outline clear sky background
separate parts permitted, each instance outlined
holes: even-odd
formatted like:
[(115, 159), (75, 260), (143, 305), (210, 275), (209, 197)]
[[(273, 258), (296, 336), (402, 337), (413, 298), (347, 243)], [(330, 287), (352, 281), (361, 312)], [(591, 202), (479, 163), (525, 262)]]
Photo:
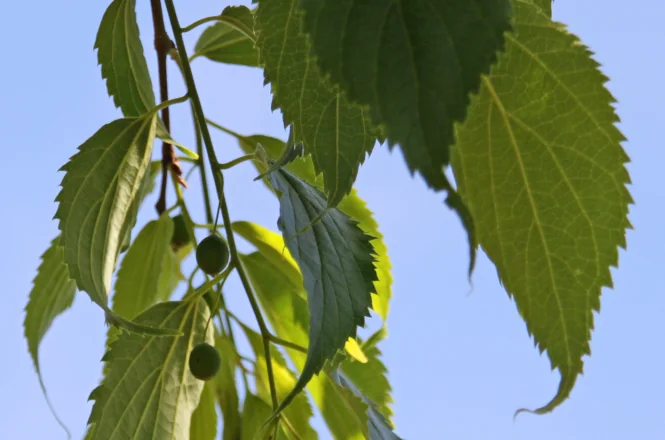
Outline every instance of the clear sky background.
[[(554, 18), (567, 24), (596, 54), (618, 103), (633, 183), (630, 189), (636, 201), (629, 214), (635, 230), (628, 232), (628, 251), (620, 253), (620, 270), (614, 270), (615, 289), (603, 291), (601, 314), (596, 317), (591, 355), (570, 399), (549, 416), (522, 415), (513, 422), (513, 412), (520, 407), (534, 408), (549, 401), (556, 391), (558, 376), (533, 345), (515, 307), (498, 282), (495, 270), (484, 255), (479, 259), (472, 292), (465, 273), (468, 265), (465, 236), (455, 216), (442, 204), (442, 195), (429, 192), (420, 178), (411, 178), (400, 154), (379, 147), (361, 170), (356, 186), (377, 217), (393, 262), (394, 294), (389, 320), (390, 334), (382, 346), (392, 385), (397, 433), (410, 440), (431, 439), (655, 439), (665, 439), (665, 389), (663, 343), (665, 328), (664, 264), (665, 222), (663, 198), (665, 59), (660, 48), (665, 40), (664, 5), (660, 1), (556, 0)], [(43, 399), (23, 335), (24, 308), (40, 256), (57, 232), (54, 201), (62, 175), (56, 170), (102, 125), (120, 116), (107, 94), (93, 48), (96, 31), (108, 1), (61, 0), (56, 2), (3, 1), (0, 7), (2, 52), (0, 67), (0, 127), (2, 146), (0, 230), (4, 232), (0, 272), (3, 287), (0, 314), (1, 353), (0, 438), (23, 440), (65, 439)], [(75, 438), (82, 438), (92, 403), (86, 399), (100, 381), (106, 328), (101, 310), (80, 292), (72, 308), (57, 320), (42, 344), (41, 363), (50, 397)], [(270, 112), (271, 96), (260, 69), (226, 66), (199, 59), (193, 65), (207, 116), (243, 134), (265, 134), (286, 138), (279, 112)], [(253, 183), (254, 169), (246, 164), (229, 172), (228, 194), (232, 220), (247, 219), (276, 230), (278, 203), (259, 183)], [(221, 12), (227, 1), (178, 0), (182, 24)], [(137, 1), (144, 48), (152, 73), (156, 71), (148, 0)], [(174, 137), (192, 145), (192, 127), (186, 105), (179, 105), (172, 114)], [(235, 278), (227, 288), (230, 306), (250, 323), (255, 323)], [(213, 141), (222, 160), (231, 160), (241, 153), (233, 139), (216, 131)], [(204, 219), (198, 180), (192, 177), (187, 195), (191, 210)], [(155, 193), (140, 214), (139, 227), (154, 216)], [(185, 89), (171, 65), (171, 97), (179, 96)], [(187, 34), (191, 48), (198, 33)]]

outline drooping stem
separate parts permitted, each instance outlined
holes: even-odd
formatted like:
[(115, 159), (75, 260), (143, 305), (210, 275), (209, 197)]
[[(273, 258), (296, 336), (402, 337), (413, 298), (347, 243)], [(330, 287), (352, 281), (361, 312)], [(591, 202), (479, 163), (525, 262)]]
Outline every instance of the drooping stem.
[(175, 42), (188, 92), (194, 111), (196, 120), (201, 131), (206, 152), (208, 156), (222, 215), (230, 250), (231, 263), (235, 266), (253, 311), (262, 335), (273, 409), (278, 408), (278, 402), (272, 365), (270, 347), (270, 333), (239, 257), (234, 237), (228, 208), (224, 194), (224, 177), (222, 172), (219, 168), (220, 164), (217, 158), (193, 76), (175, 7), (173, 0), (164, 0), (173, 31)]

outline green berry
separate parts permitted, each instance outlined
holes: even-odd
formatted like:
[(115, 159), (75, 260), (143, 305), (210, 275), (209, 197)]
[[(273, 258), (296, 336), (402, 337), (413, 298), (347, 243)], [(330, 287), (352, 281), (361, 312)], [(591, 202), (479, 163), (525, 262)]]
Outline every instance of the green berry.
[(173, 233), (171, 240), (171, 245), (175, 252), (190, 242), (191, 240), (184, 216), (181, 213), (171, 218), (174, 224), (174, 228)]
[(226, 243), (225, 239), (218, 235), (212, 234), (202, 240), (199, 244), (196, 251), (196, 258), (198, 266), (208, 275), (216, 275), (222, 271), (227, 266), (230, 257), (228, 244)]
[(216, 375), (220, 367), (221, 362), (221, 358), (216, 348), (209, 344), (204, 342), (199, 344), (191, 351), (189, 359), (189, 368), (193, 376), (200, 380), (206, 381), (209, 380)]

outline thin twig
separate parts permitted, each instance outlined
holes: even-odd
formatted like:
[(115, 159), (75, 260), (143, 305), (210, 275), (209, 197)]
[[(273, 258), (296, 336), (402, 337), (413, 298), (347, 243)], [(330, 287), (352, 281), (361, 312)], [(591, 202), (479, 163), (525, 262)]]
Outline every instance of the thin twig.
[[(170, 49), (175, 46), (166, 32), (162, 11), (161, 0), (151, 0), (151, 5), (154, 33), (154, 43), (157, 56), (160, 94), (160, 100), (163, 102), (168, 100), (168, 83), (166, 57)], [(182, 171), (172, 145), (164, 141), (162, 143), (162, 177), (160, 189), (160, 195), (155, 207), (160, 216), (166, 209), (166, 195), (167, 183), (169, 172), (173, 172), (181, 185), (186, 186), (185, 182), (182, 178)], [(162, 109), (161, 116), (166, 130), (170, 135), (170, 112), (168, 106)]]
[(224, 193), (224, 177), (219, 167), (219, 162), (216, 155), (201, 103), (188, 59), (187, 50), (183, 39), (181, 27), (179, 23), (173, 0), (164, 0), (173, 32), (187, 88), (198, 124), (201, 132), (208, 157), (219, 201), (231, 256), (231, 262), (236, 268), (240, 279), (245, 291), (262, 334), (273, 410), (278, 408), (278, 399), (276, 389), (270, 349), (269, 331), (239, 257), (231, 224), (229, 212)]

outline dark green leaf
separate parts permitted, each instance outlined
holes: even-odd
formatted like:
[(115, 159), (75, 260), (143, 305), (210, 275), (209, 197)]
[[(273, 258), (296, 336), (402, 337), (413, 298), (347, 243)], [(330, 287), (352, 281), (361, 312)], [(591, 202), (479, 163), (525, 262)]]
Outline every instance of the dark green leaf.
[(201, 35), (195, 47), (195, 56), (203, 56), (213, 61), (231, 64), (236, 64), (254, 67), (259, 67), (259, 54), (255, 46), (255, 38), (253, 30), (254, 18), (252, 13), (246, 6), (229, 6), (224, 9), (220, 18), (223, 20), (207, 28)]
[[(313, 440), (318, 439), (318, 435), (309, 424), (313, 414), (311, 406), (305, 394), (299, 394), (289, 407), (285, 409), (281, 415), (281, 429), (287, 438), (293, 438), (304, 440)], [(267, 404), (271, 402), (270, 388), (267, 372), (267, 367), (261, 335), (246, 327), (243, 327), (255, 354), (256, 360), (256, 381), (257, 393)], [(272, 366), (278, 400), (284, 399), (294, 387), (296, 383), (296, 378), (294, 374), (288, 367), (285, 360), (279, 351), (271, 346)], [(252, 259), (257, 258), (262, 259), (262, 254), (257, 253), (243, 257), (243, 263), (253, 264)]]
[(625, 247), (625, 230), (630, 227), (627, 217), (631, 197), (625, 186), (630, 180), (625, 164), (629, 159), (619, 144), (624, 138), (615, 125), (618, 119), (612, 106), (614, 99), (603, 85), (607, 81), (588, 51), (579, 41), (532, 4), (522, 1), (515, 1), (515, 35), (507, 35), (506, 50), (474, 99), (468, 121), (459, 128), (453, 166), (460, 190), (476, 221), (479, 242), (496, 266), (503, 285), (516, 302), (518, 309), (541, 352), (547, 350), (552, 366), (562, 374), (559, 389), (553, 400), (535, 412), (550, 412), (568, 396), (583, 368), (582, 357), (590, 353), (589, 342), (593, 325), (593, 310), (599, 311), (601, 288), (612, 285), (610, 267), (618, 265), (618, 247)]
[(61, 243), (64, 247), (65, 261), (69, 267), (71, 277), (76, 281), (79, 289), (86, 291), (93, 301), (106, 310), (111, 284), (111, 278), (115, 268), (118, 255), (129, 224), (133, 224), (136, 218), (131, 218), (132, 205), (139, 195), (145, 173), (149, 165), (155, 133), (155, 116), (147, 118), (127, 118), (114, 121), (104, 126), (79, 147), (79, 151), (60, 169), (66, 172), (61, 185), (62, 189), (57, 198), (59, 204), (56, 216), (59, 220), (59, 227), (62, 232)]
[(298, 9), (299, 0), (262, 0), (259, 4), (256, 15), (257, 44), (260, 49), (261, 61), (264, 65), (266, 82), (271, 82), (274, 96), (273, 108), (282, 108), (285, 125), (293, 125), (294, 143), (304, 143), (305, 153), (311, 154), (317, 173), (323, 173), (326, 194), (330, 206), (336, 206), (351, 189), (360, 165), (376, 143), (376, 137), (367, 123), (367, 115), (358, 107), (348, 102), (341, 92), (331, 87), (317, 68), (314, 60), (309, 57), (308, 39), (301, 33), (301, 18)]
[(187, 438), (190, 431), (191, 416), (199, 402), (204, 383), (194, 378), (188, 368), (189, 353), (196, 344), (204, 341), (213, 344), (213, 327), (209, 326), (205, 336), (204, 331), (209, 315), (209, 310), (204, 300), (184, 302), (168, 302), (157, 304), (144, 312), (135, 319), (138, 324), (159, 328), (179, 328), (183, 336), (144, 336), (123, 332), (112, 344), (104, 359), (109, 365), (109, 372), (100, 386), (91, 393), (90, 399), (95, 401), (88, 423), (91, 425), (90, 440), (123, 440), (130, 438), (137, 440), (154, 440), (168, 438)]
[[(294, 272), (298, 275), (296, 266), (286, 260), (272, 258), (284, 244), (282, 240), (266, 240), (260, 248), (261, 254), (256, 253), (243, 257), (243, 262), (261, 306), (269, 321), (279, 337), (304, 347), (308, 346), (308, 337), (309, 317), (306, 297), (300, 280), (294, 281)], [(354, 439), (367, 437), (369, 430), (366, 405), (352, 394), (339, 388), (326, 373), (312, 377), (308, 385), (313, 401), (318, 407), (334, 438)], [(299, 370), (303, 369), (306, 359), (306, 355), (296, 350), (287, 348), (286, 352)], [(376, 364), (357, 364), (357, 368), (369, 367), (366, 375), (378, 374), (369, 369)], [(376, 385), (382, 383), (383, 379), (372, 380), (372, 389), (379, 389)], [(271, 244), (275, 246), (269, 250)]]
[(369, 426), (369, 440), (402, 440), (394, 432), (389, 422), (381, 413), (373, 402), (357, 387), (355, 383), (348, 378), (344, 372), (337, 370), (329, 374), (333, 380), (340, 386), (352, 392), (357, 397), (361, 399), (367, 407), (367, 411)]
[(279, 406), (283, 409), (289, 402), (290, 398), (302, 389), (315, 373), (320, 371), (325, 361), (333, 356), (337, 350), (343, 348), (348, 338), (356, 336), (356, 327), (364, 325), (372, 300), (371, 294), (375, 292), (374, 283), (377, 279), (374, 263), (374, 251), (370, 242), (372, 238), (364, 233), (353, 220), (336, 208), (326, 210), (326, 201), (322, 193), (287, 170), (281, 169), (270, 174), (269, 178), (273, 186), (280, 194), (280, 217), (278, 224), (293, 258), (298, 262), (307, 292), (310, 315), (310, 326), (308, 359), (292, 395)]
[(153, 108), (156, 104), (148, 67), (144, 56), (143, 49), (139, 36), (139, 29), (136, 21), (135, 0), (114, 0), (107, 9), (102, 19), (94, 46), (98, 51), (98, 61), (101, 66), (102, 75), (107, 81), (108, 94), (113, 97), (115, 105), (120, 108), (125, 116), (130, 117), (141, 116)]
[[(304, 29), (311, 37), (311, 54), (317, 59), (319, 67), (328, 75), (333, 83), (342, 87), (352, 102), (369, 107), (373, 123), (383, 129), (390, 145), (400, 144), (410, 171), (420, 171), (430, 187), (439, 190), (450, 188), (443, 169), (449, 163), (449, 148), (454, 142), (454, 123), (463, 121), (466, 117), (470, 94), (478, 89), (481, 75), (489, 70), (503, 44), (504, 34), (509, 28), (510, 0), (412, 0), (405, 2), (378, 0), (371, 2), (359, 0), (303, 0), (299, 3), (305, 12)], [(300, 20), (294, 17), (296, 28)]]
[(223, 440), (236, 440), (240, 437), (241, 421), (239, 407), (239, 400), (235, 376), (237, 356), (232, 342), (227, 337), (217, 337), (215, 345), (220, 354), (222, 361), (220, 369), (215, 379), (216, 386), (217, 399), (221, 408), (223, 419)]
[(214, 379), (205, 383), (201, 395), (199, 403), (191, 417), (191, 422), (189, 440), (215, 440), (217, 432), (217, 418), (215, 392), (215, 381)]
[(175, 285), (171, 280), (178, 279), (179, 269), (179, 264), (174, 265), (175, 257), (169, 243), (173, 232), (173, 222), (168, 214), (164, 214), (157, 220), (151, 221), (142, 229), (130, 247), (120, 266), (118, 271), (113, 300), (113, 310), (118, 314), (126, 318), (132, 318), (161, 299), (169, 297)]
[(269, 432), (265, 431), (261, 437), (257, 436), (263, 425), (270, 417), (272, 412), (270, 405), (265, 402), (259, 397), (253, 394), (248, 393), (243, 406), (242, 427), (242, 435), (241, 440), (262, 440), (268, 438)]
[[(337, 208), (358, 222), (361, 229), (368, 235), (374, 237), (371, 242), (375, 252), (375, 265), (379, 280), (374, 283), (377, 295), (372, 295), (372, 307), (384, 321), (386, 321), (389, 309), (389, 304), (392, 294), (392, 286), (391, 265), (388, 250), (373, 214), (364, 201), (358, 194), (354, 188), (340, 203)], [(261, 135), (243, 136), (233, 133), (238, 139), (243, 151), (247, 154), (253, 153), (256, 148), (257, 142), (261, 144), (270, 157), (277, 158), (285, 146), (284, 142), (278, 139)], [(297, 159), (287, 165), (286, 169), (305, 181), (322, 190), (323, 184), (322, 179), (316, 177), (310, 156)], [(258, 162), (252, 161), (260, 173), (266, 172)], [(252, 225), (248, 223), (246, 227), (252, 229)]]

